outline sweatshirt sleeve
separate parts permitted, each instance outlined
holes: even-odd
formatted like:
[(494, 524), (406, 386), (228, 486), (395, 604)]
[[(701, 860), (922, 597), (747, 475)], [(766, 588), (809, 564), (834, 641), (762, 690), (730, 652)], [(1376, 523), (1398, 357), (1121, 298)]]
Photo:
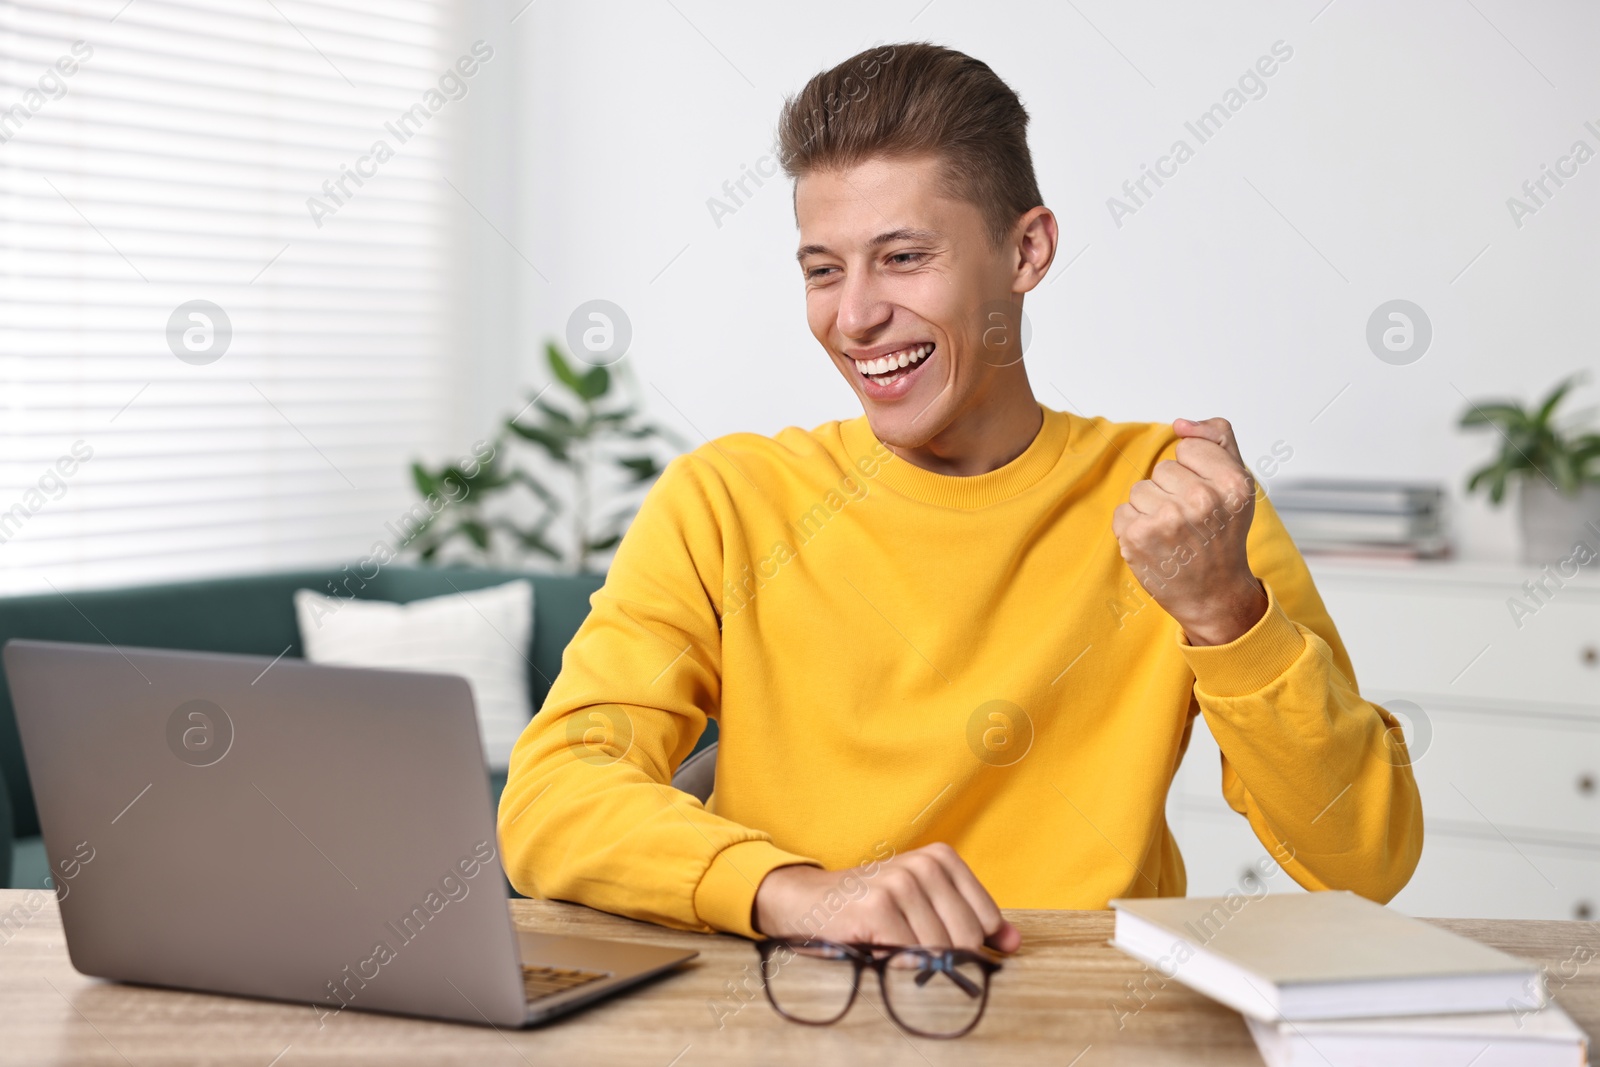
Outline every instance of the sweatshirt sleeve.
[(1246, 545), (1252, 570), (1265, 586), (1270, 603), (1260, 621), (1229, 644), (1197, 647), (1186, 644), (1180, 627), (1178, 641), (1195, 678), (1194, 694), (1222, 753), (1222, 790), (1229, 805), (1247, 818), (1255, 834), (1296, 882), (1310, 890), (1347, 889), (1384, 904), (1403, 888), (1418, 864), (1423, 842), (1423, 811), (1400, 726), (1393, 714), (1361, 697), (1350, 659), (1314, 585), (1307, 566), (1265, 494), (1259, 493)]
[(723, 584), (723, 537), (713, 500), (727, 500), (706, 462), (693, 453), (673, 459), (648, 494), (616, 553), (604, 584), (591, 598), (591, 611), (564, 652), (561, 670), (542, 706), (514, 746), (497, 823), (507, 875), (516, 889), (530, 896), (567, 900), (680, 929), (728, 931), (755, 938), (750, 909), (762, 878), (775, 867), (815, 861), (778, 849), (768, 835), (709, 813), (697, 799), (670, 786), (672, 775), (717, 711), (721, 675), (720, 594)]

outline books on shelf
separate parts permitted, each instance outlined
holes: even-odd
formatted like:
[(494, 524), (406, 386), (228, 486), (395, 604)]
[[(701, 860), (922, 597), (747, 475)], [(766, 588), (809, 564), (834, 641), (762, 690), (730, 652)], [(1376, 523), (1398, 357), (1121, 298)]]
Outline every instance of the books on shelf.
[(1245, 1015), (1267, 1067), (1374, 1067), (1385, 1064), (1425, 1067), (1430, 1064), (1580, 1065), (1587, 1062), (1587, 1038), (1548, 996), (1540, 966), (1344, 891), (1254, 897), (1121, 899), (1110, 901), (1116, 912), (1113, 945), (1180, 982)]
[(1301, 551), (1415, 558), (1430, 558), (1448, 555), (1451, 547), (1444, 526), (1445, 494), (1441, 484), (1379, 480), (1303, 479), (1281, 483), (1268, 496), (1291, 536)]
[(1443, 488), (1436, 483), (1431, 483), (1317, 478), (1285, 481), (1270, 492), (1273, 503), (1280, 508), (1399, 514), (1407, 514), (1439, 506), (1443, 498)]
[(1303, 513), (1289, 512), (1291, 518), (1285, 520), (1298, 538), (1317, 541), (1350, 542), (1405, 543), (1437, 533), (1437, 522), (1431, 516), (1398, 514), (1317, 512)]

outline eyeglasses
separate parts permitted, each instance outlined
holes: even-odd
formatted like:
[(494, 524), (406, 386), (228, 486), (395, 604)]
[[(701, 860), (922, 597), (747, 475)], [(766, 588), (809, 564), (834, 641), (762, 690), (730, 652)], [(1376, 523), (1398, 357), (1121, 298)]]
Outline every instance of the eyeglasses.
[(786, 1019), (808, 1025), (831, 1025), (846, 1015), (858, 993), (863, 970), (875, 970), (890, 1018), (904, 1031), (921, 1037), (943, 1039), (962, 1037), (976, 1027), (986, 1007), (991, 976), (1003, 965), (979, 953), (958, 949), (842, 943), (819, 940), (768, 939), (757, 943), (763, 986), (773, 1008)]

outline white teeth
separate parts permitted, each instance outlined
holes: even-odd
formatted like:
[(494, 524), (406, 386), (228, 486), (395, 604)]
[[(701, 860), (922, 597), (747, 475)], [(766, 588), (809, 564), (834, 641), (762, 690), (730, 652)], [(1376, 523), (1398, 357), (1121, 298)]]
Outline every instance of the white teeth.
[(879, 375), (920, 362), (933, 350), (931, 343), (912, 347), (891, 355), (871, 360), (856, 360), (858, 368), (863, 374)]

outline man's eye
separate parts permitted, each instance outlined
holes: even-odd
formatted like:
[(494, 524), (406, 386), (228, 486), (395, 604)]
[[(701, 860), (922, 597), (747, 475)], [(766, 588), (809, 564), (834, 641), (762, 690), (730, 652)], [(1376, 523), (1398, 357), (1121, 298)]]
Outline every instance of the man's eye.
[(918, 252), (904, 252), (891, 255), (891, 260), (903, 265), (918, 261), (925, 258), (925, 254)]
[(805, 270), (805, 276), (806, 280), (815, 280), (825, 275), (826, 273), (835, 269), (831, 267), (818, 267)]

